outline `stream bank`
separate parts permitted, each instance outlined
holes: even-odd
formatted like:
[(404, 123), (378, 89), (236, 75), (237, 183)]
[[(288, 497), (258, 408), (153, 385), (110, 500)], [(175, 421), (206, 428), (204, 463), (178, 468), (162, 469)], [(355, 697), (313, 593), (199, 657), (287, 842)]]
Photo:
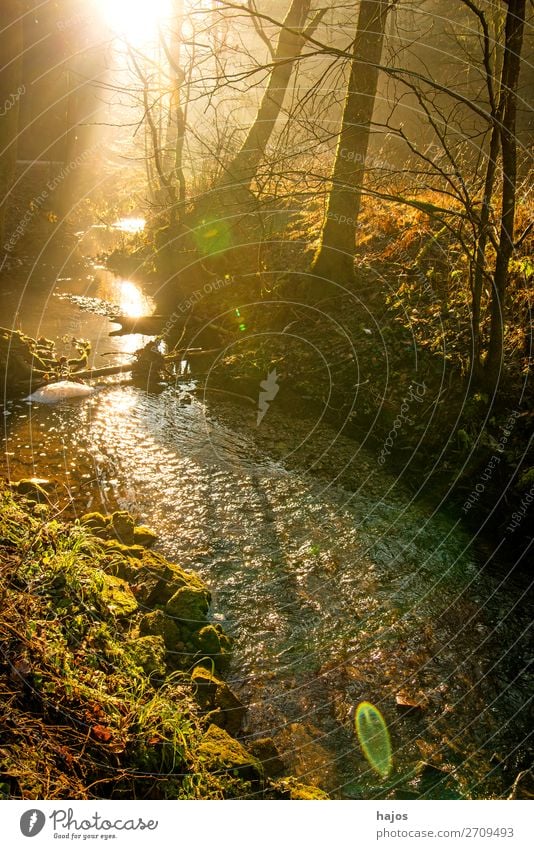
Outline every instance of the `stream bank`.
[(245, 708), (219, 675), (227, 668), (232, 644), (220, 625), (207, 620), (210, 592), (197, 574), (185, 571), (149, 549), (156, 537), (148, 528), (136, 526), (125, 510), (107, 517), (94, 513), (73, 524), (57, 521), (41, 486), (25, 482), (18, 484), (25, 497), (1, 492), (0, 539), (2, 617), (0, 621), (2, 648), (0, 683), (2, 694), (0, 768), (0, 797), (30, 799), (139, 798), (188, 799), (248, 798), (309, 799), (327, 798), (317, 789), (279, 775), (286, 770), (271, 739), (261, 739), (247, 749), (237, 739)]

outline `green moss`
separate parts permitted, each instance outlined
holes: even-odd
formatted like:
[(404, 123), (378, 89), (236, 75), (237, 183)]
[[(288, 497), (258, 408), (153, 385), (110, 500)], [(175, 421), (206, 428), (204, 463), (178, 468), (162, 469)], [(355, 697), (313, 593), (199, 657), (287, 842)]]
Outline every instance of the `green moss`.
[(189, 586), (202, 590), (209, 596), (208, 592), (199, 576), (182, 569), (181, 567), (166, 560), (161, 554), (143, 549), (141, 558), (132, 559), (127, 557), (110, 561), (110, 568), (121, 570), (121, 576), (136, 584), (137, 588), (136, 595), (140, 603), (148, 607), (154, 607), (158, 605), (165, 605), (168, 601), (180, 588)]
[(101, 573), (95, 576), (95, 589), (104, 607), (112, 614), (118, 617), (124, 617), (129, 616), (137, 611), (138, 605), (130, 587), (124, 580), (104, 573)]
[(143, 615), (139, 623), (139, 632), (142, 636), (145, 635), (164, 636), (166, 620), (165, 614), (160, 610), (155, 610)]
[(109, 527), (110, 525), (109, 518), (98, 512), (90, 512), (82, 516), (79, 522), (100, 539), (109, 539), (110, 534)]
[(155, 543), (157, 539), (157, 534), (149, 528), (145, 526), (139, 526), (134, 528), (134, 536), (133, 543), (139, 545), (149, 547)]
[(197, 588), (192, 586), (184, 586), (177, 590), (168, 601), (165, 609), (167, 614), (173, 617), (186, 622), (192, 627), (204, 621), (209, 608), (209, 595), (206, 590)]
[(219, 634), (212, 625), (205, 625), (198, 633), (196, 640), (199, 650), (204, 653), (210, 655), (218, 655), (221, 651), (221, 646)]
[(302, 784), (294, 778), (281, 778), (274, 782), (270, 785), (274, 788), (278, 798), (283, 798), (291, 800), (329, 800), (329, 795), (316, 786)]
[(145, 551), (143, 547), (139, 545), (126, 545), (116, 540), (112, 539), (113, 540), (102, 540), (102, 544), (106, 552), (111, 553), (118, 553), (124, 558), (130, 558), (141, 559), (145, 556)]
[(240, 729), (245, 715), (245, 707), (229, 686), (211, 671), (201, 666), (196, 666), (191, 675), (192, 682), (196, 689), (196, 697), (201, 707), (209, 713), (209, 717), (213, 723), (233, 734), (237, 733)]
[(132, 516), (126, 511), (115, 511), (111, 517), (111, 524), (115, 538), (125, 545), (129, 546), (134, 544), (134, 521)]
[(263, 771), (260, 763), (238, 741), (233, 738), (224, 730), (212, 724), (204, 735), (200, 744), (195, 753), (197, 758), (209, 772), (229, 772), (239, 776), (249, 781), (260, 781), (263, 777)]
[(141, 668), (148, 676), (155, 676), (156, 678), (163, 679), (166, 673), (165, 656), (165, 647), (163, 637), (152, 635), (142, 636), (129, 643), (128, 648), (135, 664)]

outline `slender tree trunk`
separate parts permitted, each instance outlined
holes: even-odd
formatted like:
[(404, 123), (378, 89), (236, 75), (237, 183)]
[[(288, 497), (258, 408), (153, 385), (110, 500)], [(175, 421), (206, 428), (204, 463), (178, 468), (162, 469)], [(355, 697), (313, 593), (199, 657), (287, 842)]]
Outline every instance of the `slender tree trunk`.
[(0, 250), (2, 254), (0, 265), (3, 261), (4, 247), (6, 236), (6, 216), (10, 193), (16, 168), (17, 152), (17, 139), (19, 127), (19, 99), (24, 94), (22, 83), (23, 26), (21, 0), (2, 0), (2, 20), (0, 30)]
[(300, 34), (291, 30), (303, 30), (312, 0), (292, 0), (289, 10), (283, 23), (273, 61), (273, 68), (256, 117), (241, 148), (229, 166), (222, 181), (223, 185), (236, 185), (242, 189), (247, 189), (255, 175), (279, 116), (294, 66), (306, 39)]
[(486, 271), (486, 248), (490, 223), (491, 201), (494, 189), (497, 163), (500, 145), (499, 110), (494, 117), (494, 123), (492, 127), (488, 154), (480, 220), (478, 230), (478, 236), (475, 253), (475, 264), (471, 305), (471, 320), (473, 343), (472, 363), (473, 375), (476, 382), (480, 378), (482, 369), (481, 360), (482, 347), (480, 334), (481, 304), (484, 279)]
[(313, 269), (317, 276), (351, 281), (353, 277), (356, 226), (361, 202), (361, 191), (365, 173), (365, 162), (369, 143), (371, 122), (375, 102), (379, 72), (377, 67), (381, 59), (387, 15), (392, 0), (361, 0), (347, 92), (332, 177), (332, 183), (321, 239), (321, 244)]
[(185, 79), (185, 75), (181, 65), (181, 30), (183, 19), (183, 0), (174, 0), (173, 7), (173, 17), (171, 31), (171, 42), (169, 46), (164, 45), (170, 67), (172, 88), (169, 109), (165, 148), (165, 166), (169, 180), (173, 182), (177, 190), (177, 200), (178, 204), (177, 219), (181, 217), (186, 195), (186, 183), (183, 165), (183, 151), (186, 125), (184, 109), (182, 105), (182, 89)]
[(502, 119), (500, 127), (503, 173), (501, 223), (498, 248), (494, 274), (491, 304), (490, 338), (487, 358), (485, 364), (486, 385), (493, 391), (497, 388), (503, 363), (504, 343), (504, 321), (509, 264), (514, 248), (514, 232), (517, 178), (517, 148), (516, 133), (517, 89), (520, 71), (521, 54), (524, 31), (526, 0), (508, 0), (505, 28), (505, 45), (502, 76), (502, 96), (503, 100)]

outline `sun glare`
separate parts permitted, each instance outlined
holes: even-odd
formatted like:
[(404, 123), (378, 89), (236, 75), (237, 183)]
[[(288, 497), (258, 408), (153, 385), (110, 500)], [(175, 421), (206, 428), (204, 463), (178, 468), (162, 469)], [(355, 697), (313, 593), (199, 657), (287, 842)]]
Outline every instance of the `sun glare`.
[(115, 35), (137, 45), (149, 42), (156, 37), (159, 26), (170, 16), (172, 0), (96, 0), (99, 6), (102, 17)]
[(138, 318), (151, 311), (147, 308), (147, 300), (143, 295), (140, 289), (135, 283), (126, 280), (122, 280), (118, 282), (119, 305), (120, 311), (122, 315), (132, 318)]

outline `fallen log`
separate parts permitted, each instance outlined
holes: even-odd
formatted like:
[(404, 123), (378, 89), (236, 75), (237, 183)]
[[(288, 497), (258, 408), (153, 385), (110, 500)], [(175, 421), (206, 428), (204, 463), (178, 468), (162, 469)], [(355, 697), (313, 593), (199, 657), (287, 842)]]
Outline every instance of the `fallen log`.
[(97, 368), (91, 368), (81, 371), (77, 371), (71, 375), (76, 378), (76, 380), (87, 380), (124, 373), (132, 371), (133, 363), (128, 363), (119, 365)]
[(119, 315), (110, 317), (110, 321), (121, 325), (120, 329), (110, 331), (109, 336), (116, 336), (134, 334), (153, 336), (159, 335), (164, 328), (166, 320), (168, 322), (168, 317), (160, 315), (143, 316), (135, 318), (128, 316)]

